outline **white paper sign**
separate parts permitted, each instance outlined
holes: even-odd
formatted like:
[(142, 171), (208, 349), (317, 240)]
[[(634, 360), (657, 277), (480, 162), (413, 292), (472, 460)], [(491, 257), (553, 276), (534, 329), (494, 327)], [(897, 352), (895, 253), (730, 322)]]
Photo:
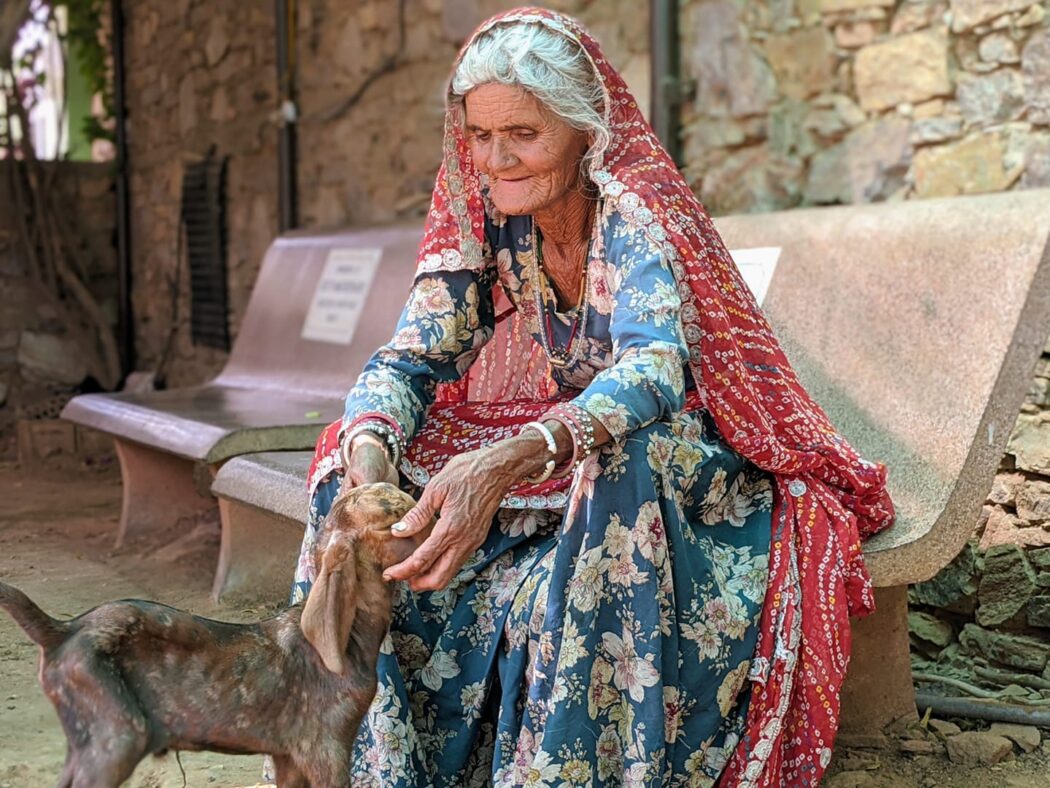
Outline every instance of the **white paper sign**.
[(759, 305), (763, 303), (773, 276), (781, 251), (781, 247), (760, 247), (734, 250), (730, 250), (730, 254), (737, 265), (746, 283), (754, 295)]
[(378, 248), (340, 248), (329, 251), (324, 269), (316, 287), (300, 336), (305, 339), (344, 345), (351, 343), (383, 250)]

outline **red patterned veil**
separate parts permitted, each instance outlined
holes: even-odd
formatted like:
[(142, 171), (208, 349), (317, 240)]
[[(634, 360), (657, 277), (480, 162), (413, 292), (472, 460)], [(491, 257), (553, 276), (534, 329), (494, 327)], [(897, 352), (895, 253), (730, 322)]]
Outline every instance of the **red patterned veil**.
[[(496, 25), (523, 22), (543, 24), (577, 42), (588, 55), (604, 87), (611, 145), (589, 174), (601, 193), (605, 214), (616, 212), (662, 250), (674, 270), (683, 304), (683, 328), (690, 350), (690, 367), (699, 392), (691, 403), (710, 412), (728, 446), (775, 477), (770, 576), (751, 673), (753, 688), (746, 730), (722, 777), (722, 786), (815, 785), (827, 764), (838, 725), (839, 693), (850, 654), (849, 617), (874, 610), (871, 582), (861, 555), (860, 540), (889, 526), (894, 518), (883, 466), (863, 460), (838, 433), (803, 388), (709, 218), (652, 131), (621, 76), (606, 61), (596, 41), (572, 18), (543, 9), (523, 8), (489, 19), (473, 37)], [(434, 467), (452, 424), (475, 426), (478, 440), (498, 438), (515, 424), (545, 412), (552, 389), (545, 361), (515, 315), (499, 322), (496, 333), (460, 383), (443, 386), (422, 433), (414, 439), (407, 460)], [(444, 152), (418, 262), (418, 272), (482, 269), (485, 265), (482, 183), (458, 120), (449, 112), (446, 117)], [(512, 400), (506, 411), (494, 404)]]

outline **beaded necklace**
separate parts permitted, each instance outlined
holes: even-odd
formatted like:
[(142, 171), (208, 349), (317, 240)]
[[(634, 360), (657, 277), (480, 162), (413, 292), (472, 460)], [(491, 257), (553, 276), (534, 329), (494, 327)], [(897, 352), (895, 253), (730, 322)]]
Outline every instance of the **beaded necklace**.
[(550, 312), (547, 308), (548, 279), (543, 269), (543, 238), (533, 220), (532, 225), (532, 284), (532, 297), (535, 303), (540, 333), (540, 341), (551, 367), (569, 367), (579, 360), (587, 339), (587, 323), (590, 289), (587, 285), (587, 275), (593, 243), (597, 233), (598, 217), (602, 215), (601, 205), (594, 212), (594, 224), (584, 261), (584, 269), (580, 277), (580, 294), (576, 299), (577, 304), (576, 313), (572, 320), (572, 327), (569, 331), (569, 340), (564, 349), (554, 346), (554, 330), (550, 320)]

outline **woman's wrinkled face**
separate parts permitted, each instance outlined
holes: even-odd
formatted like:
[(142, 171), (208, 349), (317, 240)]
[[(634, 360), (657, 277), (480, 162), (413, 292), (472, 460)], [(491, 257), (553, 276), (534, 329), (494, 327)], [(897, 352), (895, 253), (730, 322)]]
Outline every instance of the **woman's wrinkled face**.
[(489, 179), (491, 199), (498, 210), (507, 215), (526, 215), (555, 208), (570, 193), (580, 188), (580, 161), (588, 146), (587, 133), (575, 129), (548, 109), (530, 93), (520, 87), (486, 83), (470, 91), (465, 97), (465, 122), (467, 136), (475, 164)]

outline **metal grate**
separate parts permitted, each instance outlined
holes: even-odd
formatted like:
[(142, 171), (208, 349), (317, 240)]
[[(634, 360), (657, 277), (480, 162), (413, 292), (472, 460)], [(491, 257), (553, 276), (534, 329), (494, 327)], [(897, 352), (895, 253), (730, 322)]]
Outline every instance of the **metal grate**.
[(225, 185), (227, 157), (217, 158), (211, 153), (204, 161), (187, 166), (183, 177), (181, 207), (181, 217), (186, 233), (186, 243), (190, 272), (191, 296), (191, 326), (193, 343), (226, 350), (231, 347), (228, 321), (227, 246), (225, 207), (226, 203)]

